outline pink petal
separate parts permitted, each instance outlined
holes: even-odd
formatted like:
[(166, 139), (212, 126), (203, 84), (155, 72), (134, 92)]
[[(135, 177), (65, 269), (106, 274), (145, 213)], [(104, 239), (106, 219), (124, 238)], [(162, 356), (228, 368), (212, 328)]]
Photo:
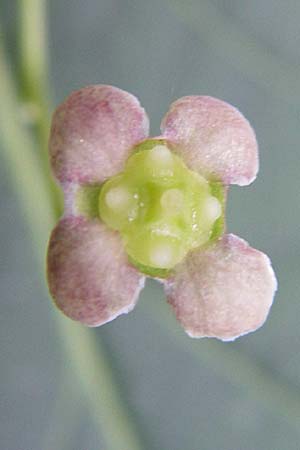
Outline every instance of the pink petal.
[(87, 220), (81, 217), (69, 217), (61, 220), (53, 231), (50, 240), (48, 252), (48, 280), (50, 292), (57, 306), (69, 317), (90, 326), (97, 326), (105, 323), (124, 313), (131, 311), (135, 305), (140, 291), (144, 284), (144, 277), (139, 275), (136, 269), (129, 265), (119, 235), (106, 227), (97, 220)]
[(182, 264), (178, 267), (174, 276), (166, 281), (166, 291), (169, 303), (173, 306), (177, 317), (188, 334), (193, 337), (215, 337), (225, 341), (234, 339), (259, 328), (265, 321), (272, 303), (277, 286), (276, 279), (268, 258), (265, 254), (250, 247), (247, 242), (231, 234), (225, 236), (213, 246), (203, 250), (198, 250), (190, 254)]
[(214, 176), (220, 179), (226, 184), (248, 185), (255, 179), (258, 169), (258, 153), (257, 144), (254, 132), (249, 123), (237, 109), (225, 102), (208, 96), (188, 96), (180, 99), (172, 104), (169, 111), (163, 119), (161, 128), (164, 136), (178, 145), (177, 153), (182, 156), (186, 163), (191, 169), (206, 175)]
[(62, 182), (75, 182), (84, 184), (101, 183), (107, 178), (121, 171), (125, 160), (127, 159), (133, 145), (148, 136), (149, 123), (145, 111), (134, 96), (115, 87), (103, 85), (97, 85), (84, 88), (74, 92), (58, 107), (53, 116), (49, 147), (52, 167), (56, 177)]

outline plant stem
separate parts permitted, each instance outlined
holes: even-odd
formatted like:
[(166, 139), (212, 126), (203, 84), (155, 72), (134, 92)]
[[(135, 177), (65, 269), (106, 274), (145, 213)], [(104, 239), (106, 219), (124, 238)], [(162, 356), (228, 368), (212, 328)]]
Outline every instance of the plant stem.
[(64, 339), (63, 340), (67, 355), (72, 353), (72, 364), (74, 373), (78, 373), (84, 393), (92, 408), (96, 426), (100, 423), (104, 436), (109, 437), (107, 440), (109, 450), (139, 450), (143, 448), (142, 444), (138, 436), (137, 430), (121, 401), (119, 393), (114, 382), (114, 376), (105, 356), (105, 350), (98, 337), (97, 342), (93, 339), (92, 334), (96, 332), (79, 324), (74, 323), (60, 315), (59, 318)]
[(162, 298), (160, 302), (146, 302), (147, 313), (151, 315), (154, 320), (162, 324), (168, 336), (184, 351), (189, 354), (201, 364), (205, 364), (208, 367), (216, 374), (227, 380), (231, 384), (242, 388), (258, 403), (259, 403), (273, 414), (278, 414), (286, 419), (288, 423), (295, 425), (299, 430), (300, 403), (300, 391), (292, 386), (259, 363), (233, 347), (232, 345), (221, 343), (213, 339), (207, 339), (203, 341), (188, 339), (182, 329), (180, 329), (177, 322), (172, 315), (172, 311), (166, 307)]
[(47, 104), (48, 90), (48, 84), (47, 80), (48, 68), (47, 33), (47, 22), (46, 17), (47, 13), (46, 4), (46, 0), (19, 0), (19, 45), (23, 95), (29, 100), (43, 106)]
[(13, 80), (12, 72), (9, 68), (6, 59), (3, 48), (0, 43), (0, 135), (2, 142), (2, 150), (8, 164), (15, 187), (20, 198), (21, 203), (26, 206), (26, 212), (27, 220), (31, 226), (30, 228), (34, 232), (37, 245), (45, 245), (48, 233), (55, 221), (55, 217), (49, 201), (49, 197), (50, 187), (41, 169), (37, 155), (34, 151), (36, 148), (36, 144), (28, 129), (22, 125), (21, 118), (21, 110)]
[[(51, 191), (51, 186), (40, 166), (37, 156), (36, 143), (29, 131), (19, 120), (19, 103), (11, 72), (6, 61), (4, 51), (0, 44), (0, 137), (2, 141), (3, 153), (10, 171), (14, 187), (26, 212), (26, 217), (38, 251), (38, 258), (40, 267), (44, 267), (44, 252), (49, 232), (57, 218), (50, 199)], [(114, 379), (113, 373), (109, 366), (106, 356), (97, 339), (97, 346), (91, 331), (62, 317), (59, 313), (55, 313), (57, 325), (72, 365), (84, 391), (94, 418), (97, 430), (101, 430), (109, 450), (141, 450), (142, 446), (133, 424), (119, 396)]]
[(54, 184), (49, 164), (47, 148), (49, 133), (50, 114), (49, 99), (50, 99), (48, 73), (48, 59), (47, 30), (47, 0), (18, 0), (19, 4), (19, 28), (18, 41), (20, 56), (20, 69), (19, 74), (20, 96), (23, 102), (22, 107), (25, 124), (33, 128), (35, 138), (38, 144), (37, 153), (40, 162), (43, 175), (48, 181), (49, 186), (52, 186), (50, 193), (50, 199), (56, 215), (60, 215), (62, 208), (62, 198), (59, 188)]

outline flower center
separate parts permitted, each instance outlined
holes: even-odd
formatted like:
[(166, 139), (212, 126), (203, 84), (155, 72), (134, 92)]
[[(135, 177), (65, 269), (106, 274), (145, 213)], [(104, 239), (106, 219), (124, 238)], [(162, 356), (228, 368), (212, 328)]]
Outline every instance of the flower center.
[(111, 228), (117, 230), (121, 233), (127, 252), (132, 262), (144, 272), (152, 275), (156, 271), (168, 271), (183, 259), (190, 250), (205, 244), (211, 239), (220, 235), (223, 227), (223, 214), (224, 194), (222, 186), (218, 183), (209, 181), (187, 168), (180, 158), (170, 148), (170, 144), (163, 140), (147, 140), (135, 147), (134, 152), (127, 161), (124, 171), (106, 181), (102, 187), (99, 198), (99, 211), (101, 219)]

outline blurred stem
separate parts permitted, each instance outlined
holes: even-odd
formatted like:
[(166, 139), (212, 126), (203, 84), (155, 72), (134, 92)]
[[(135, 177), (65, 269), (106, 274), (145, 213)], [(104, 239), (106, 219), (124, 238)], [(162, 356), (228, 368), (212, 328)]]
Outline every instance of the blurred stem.
[[(41, 168), (37, 155), (37, 144), (29, 130), (20, 120), (20, 105), (12, 75), (5, 57), (4, 50), (0, 43), (0, 136), (4, 155), (13, 181), (13, 185), (25, 211), (28, 224), (39, 252), (38, 255), (40, 267), (44, 267), (44, 253), (49, 232), (57, 218), (57, 214), (51, 201), (52, 185)], [(136, 432), (135, 427), (119, 396), (112, 371), (108, 365), (106, 356), (102, 348), (96, 344), (91, 331), (62, 317), (59, 313), (55, 313), (57, 324), (69, 358), (74, 368), (73, 370), (81, 381), (81, 386), (86, 395), (96, 425), (96, 429), (101, 431), (107, 443), (108, 450), (141, 450), (142, 446)]]
[(45, 245), (47, 234), (55, 222), (55, 218), (49, 201), (50, 185), (41, 170), (37, 155), (34, 151), (36, 148), (36, 144), (28, 129), (24, 127), (21, 121), (21, 110), (14, 83), (12, 73), (7, 63), (3, 47), (0, 42), (0, 136), (2, 143), (2, 149), (10, 170), (14, 186), (20, 198), (21, 204), (25, 206), (25, 212), (28, 223), (38, 245)]
[(49, 186), (52, 186), (50, 193), (51, 203), (56, 215), (60, 215), (62, 208), (62, 199), (60, 191), (53, 181), (48, 159), (47, 146), (49, 131), (50, 116), (49, 109), (49, 103), (48, 60), (47, 31), (47, 0), (18, 0), (19, 4), (19, 26), (18, 41), (20, 60), (19, 82), (21, 90), (20, 95), (22, 102), (22, 115), (25, 125), (32, 128), (38, 145), (37, 157), (39, 158), (43, 175), (48, 181)]
[(139, 439), (136, 428), (131, 421), (123, 404), (121, 403), (119, 394), (114, 383), (114, 378), (113, 373), (105, 357), (105, 350), (99, 339), (92, 339), (92, 333), (96, 332), (76, 323), (72, 322), (59, 314), (58, 320), (61, 321), (61, 325), (64, 330), (64, 343), (67, 354), (72, 354), (72, 364), (74, 373), (78, 373), (84, 393), (90, 404), (93, 408), (97, 421), (101, 423), (101, 428), (107, 440), (109, 450), (139, 450), (143, 448), (142, 444)]
[(46, 18), (46, 0), (19, 0), (19, 10), (20, 14), (19, 29), (19, 46), (20, 54), (21, 76), (22, 80), (21, 84), (23, 97), (28, 100), (42, 107), (43, 111), (47, 110), (48, 88), (47, 78), (48, 70), (47, 31), (46, 27), (47, 23)]
[(147, 302), (147, 311), (159, 325), (163, 324), (167, 334), (182, 350), (189, 354), (197, 361), (201, 364), (204, 364), (217, 375), (228, 381), (231, 385), (241, 387), (255, 402), (259, 403), (275, 415), (279, 415), (289, 423), (295, 425), (299, 430), (300, 400), (300, 394), (299, 389), (295, 388), (259, 363), (238, 350), (231, 344), (220, 343), (214, 339), (207, 339), (203, 341), (188, 339), (183, 330), (179, 328), (177, 322), (169, 309), (164, 305), (163, 301), (159, 302), (150, 302)]

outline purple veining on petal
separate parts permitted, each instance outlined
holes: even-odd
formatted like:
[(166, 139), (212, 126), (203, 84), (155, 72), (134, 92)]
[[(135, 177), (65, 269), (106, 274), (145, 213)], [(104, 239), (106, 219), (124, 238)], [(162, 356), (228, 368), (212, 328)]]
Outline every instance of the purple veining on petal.
[(237, 109), (225, 102), (208, 96), (188, 96), (175, 101), (164, 118), (161, 127), (163, 136), (177, 144), (176, 152), (183, 157), (186, 163), (191, 169), (208, 176), (215, 176), (227, 184), (248, 185), (255, 179), (258, 169), (258, 152), (255, 134), (249, 123)]
[(121, 314), (127, 313), (133, 309), (137, 301), (140, 292), (144, 285), (145, 278), (141, 275), (129, 264), (121, 242), (120, 235), (110, 230), (98, 220), (87, 220), (82, 217), (66, 217), (60, 221), (52, 233), (49, 244), (47, 266), (49, 290), (57, 306), (69, 317), (90, 326), (98, 326), (110, 321)]
[(168, 300), (174, 309), (178, 319), (188, 334), (192, 337), (215, 337), (225, 341), (229, 341), (255, 330), (264, 323), (269, 312), (277, 286), (276, 279), (268, 257), (263, 253), (250, 247), (247, 242), (231, 234), (225, 236), (214, 245), (204, 250), (197, 250), (189, 254), (185, 261), (177, 267), (175, 274), (165, 282), (165, 289)]
[(51, 164), (55, 175), (60, 182), (71, 182), (85, 184), (101, 183), (106, 179), (122, 170), (125, 161), (128, 157), (134, 145), (148, 136), (149, 123), (146, 113), (134, 96), (115, 87), (103, 85), (97, 85), (84, 88), (74, 92), (57, 108), (53, 116), (49, 145)]

